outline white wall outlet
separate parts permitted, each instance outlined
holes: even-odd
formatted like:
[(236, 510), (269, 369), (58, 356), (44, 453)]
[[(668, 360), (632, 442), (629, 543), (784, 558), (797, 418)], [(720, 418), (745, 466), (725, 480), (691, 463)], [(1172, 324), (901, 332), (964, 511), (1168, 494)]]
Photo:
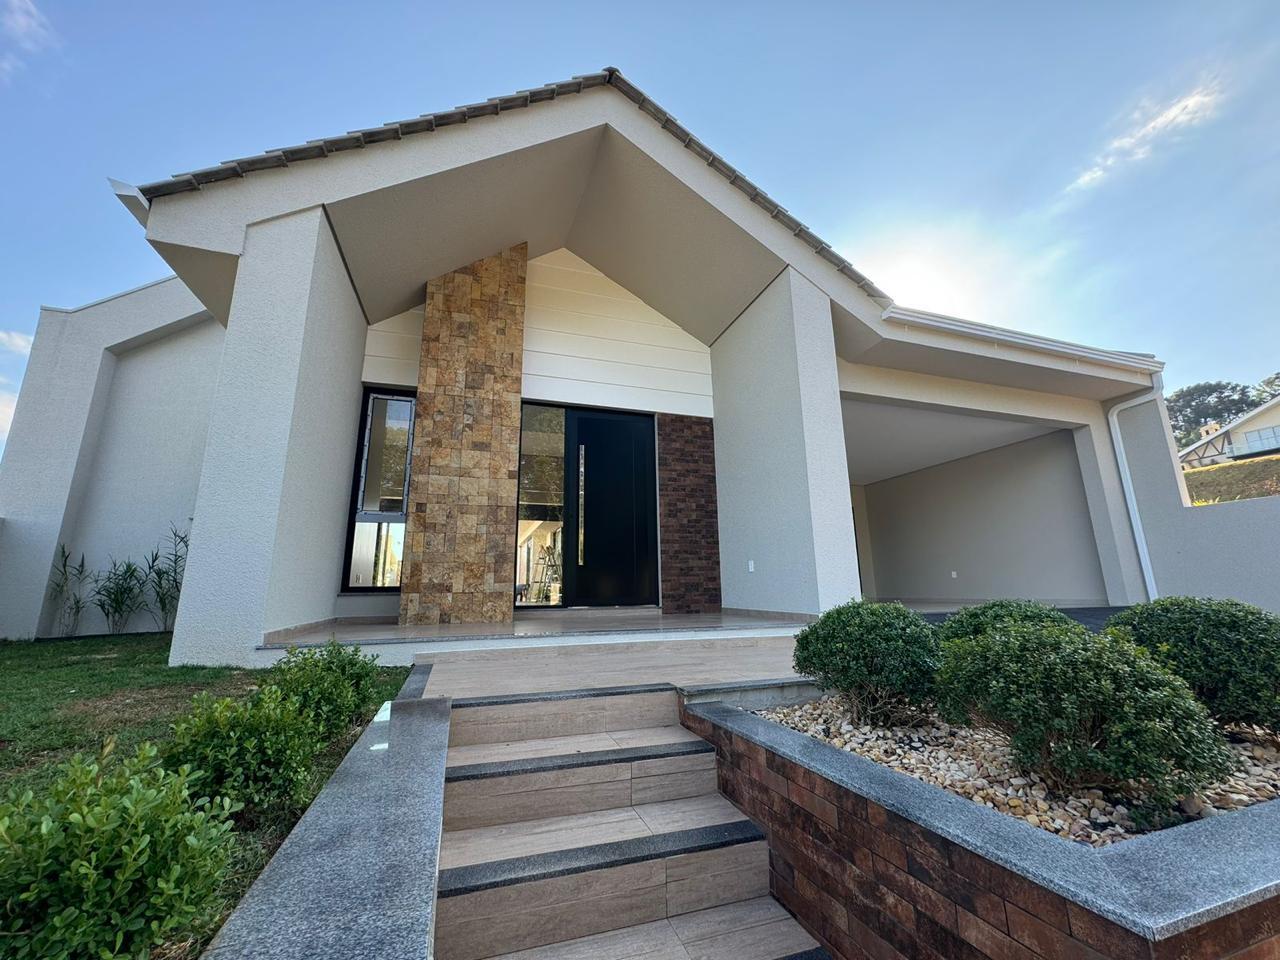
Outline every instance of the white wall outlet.
[(747, 567), (749, 573), (754, 573), (755, 568), (754, 559), (748, 560)]
[(951, 571), (950, 575), (952, 579), (957, 579), (957, 571), (952, 570), (954, 571)]

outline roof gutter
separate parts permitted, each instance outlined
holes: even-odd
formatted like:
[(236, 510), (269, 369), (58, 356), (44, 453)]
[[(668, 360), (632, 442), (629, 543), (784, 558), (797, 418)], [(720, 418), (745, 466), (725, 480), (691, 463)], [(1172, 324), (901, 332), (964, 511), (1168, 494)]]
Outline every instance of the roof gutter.
[(1119, 471), (1123, 491), (1148, 600), (1154, 600), (1159, 597), (1147, 542), (1137, 503), (1130, 470), (1117, 417), (1121, 412), (1157, 399), (1162, 393), (1163, 387), (1161, 375), (1155, 372), (1152, 376), (1152, 386), (1150, 390), (1112, 406), (1107, 413), (1108, 424)]

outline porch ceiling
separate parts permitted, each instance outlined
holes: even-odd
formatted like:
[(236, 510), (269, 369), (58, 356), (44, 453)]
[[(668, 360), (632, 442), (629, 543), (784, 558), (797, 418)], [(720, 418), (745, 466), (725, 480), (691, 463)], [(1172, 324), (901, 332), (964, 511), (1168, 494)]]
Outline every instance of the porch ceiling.
[(865, 485), (1043, 435), (1059, 428), (1057, 424), (960, 413), (928, 407), (878, 402), (848, 396), (841, 398), (846, 451), (851, 484)]
[(372, 324), (421, 303), (426, 280), (519, 242), (527, 240), (531, 259), (565, 246), (708, 345), (784, 267), (780, 259), (611, 127), (601, 126), (481, 161), (329, 203), (327, 209), (353, 281)]

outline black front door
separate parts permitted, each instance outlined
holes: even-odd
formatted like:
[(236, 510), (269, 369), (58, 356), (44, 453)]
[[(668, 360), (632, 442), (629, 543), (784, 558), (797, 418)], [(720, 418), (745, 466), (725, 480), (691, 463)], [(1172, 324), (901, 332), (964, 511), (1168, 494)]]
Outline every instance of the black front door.
[(586, 606), (655, 604), (657, 598), (655, 462), (653, 417), (649, 415), (570, 409), (566, 418), (566, 493), (567, 535), (564, 546), (567, 603)]
[[(603, 606), (656, 604), (658, 599), (655, 447), (654, 418), (650, 415), (526, 404), (522, 431), (520, 529), (517, 540), (517, 604), (523, 606)], [(549, 476), (563, 470), (560, 491), (554, 491)], [(563, 431), (563, 448), (557, 434)]]

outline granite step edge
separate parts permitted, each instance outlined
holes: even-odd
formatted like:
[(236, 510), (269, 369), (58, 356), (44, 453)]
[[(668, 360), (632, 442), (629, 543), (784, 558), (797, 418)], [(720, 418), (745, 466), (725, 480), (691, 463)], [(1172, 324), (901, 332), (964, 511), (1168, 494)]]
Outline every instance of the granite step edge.
[(439, 872), (437, 894), (440, 899), (469, 894), (495, 888), (622, 866), (635, 863), (724, 848), (764, 840), (764, 833), (750, 821), (744, 819), (690, 829), (656, 834), (620, 841), (558, 850), (516, 858), (485, 862), (444, 869)]

